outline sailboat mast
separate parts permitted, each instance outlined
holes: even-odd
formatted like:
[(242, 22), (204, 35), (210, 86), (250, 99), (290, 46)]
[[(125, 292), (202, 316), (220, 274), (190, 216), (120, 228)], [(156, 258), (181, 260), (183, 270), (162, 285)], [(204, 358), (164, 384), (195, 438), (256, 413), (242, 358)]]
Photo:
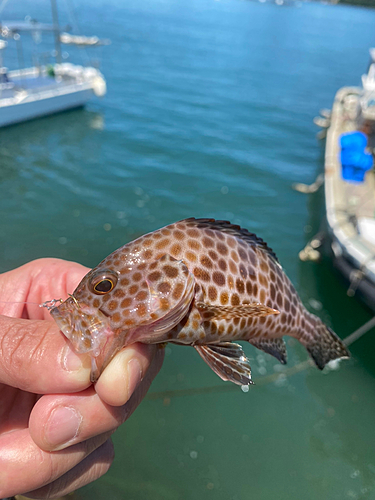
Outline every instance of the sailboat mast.
[(52, 14), (54, 29), (55, 42), (56, 58), (56, 62), (61, 65), (62, 60), (61, 53), (60, 32), (60, 30), (58, 18), (58, 12), (57, 7), (56, 0), (51, 0), (51, 6)]

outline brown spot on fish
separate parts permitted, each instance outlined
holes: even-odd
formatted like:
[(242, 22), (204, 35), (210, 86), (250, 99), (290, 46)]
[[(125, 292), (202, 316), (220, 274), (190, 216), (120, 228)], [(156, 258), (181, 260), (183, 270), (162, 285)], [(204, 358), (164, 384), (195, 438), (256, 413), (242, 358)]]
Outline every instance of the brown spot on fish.
[(218, 260), (218, 255), (215, 251), (211, 250), (208, 253), (212, 260), (214, 261)]
[(236, 306), (240, 304), (240, 299), (238, 295), (237, 294), (233, 294), (231, 298), (231, 304), (232, 306)]
[(93, 302), (93, 307), (98, 308), (100, 307), (100, 303), (99, 299), (94, 299)]
[(125, 309), (126, 308), (130, 307), (130, 306), (132, 303), (132, 298), (128, 298), (130, 297), (126, 298), (121, 302), (120, 306)]
[(283, 308), (283, 298), (281, 293), (279, 292), (278, 291), (276, 300), (278, 308), (281, 309)]
[(166, 298), (161, 298), (159, 302), (160, 303), (160, 307), (163, 311), (167, 311), (170, 307), (170, 303), (168, 299)]
[(107, 306), (110, 311), (112, 311), (116, 310), (118, 306), (118, 302), (114, 300), (111, 300), (108, 304)]
[(139, 301), (143, 301), (147, 299), (148, 295), (148, 293), (144, 290), (142, 290), (138, 292), (135, 298), (135, 299)]
[(231, 261), (230, 259), (229, 263), (229, 267), (230, 271), (234, 274), (237, 274), (237, 266), (232, 259)]
[(228, 248), (227, 247), (224, 243), (219, 242), (218, 244), (217, 242), (216, 248), (219, 253), (224, 256), (227, 256), (229, 252)]
[(195, 267), (193, 271), (195, 277), (196, 277), (204, 281), (210, 281), (210, 276), (207, 271), (201, 268)]
[(191, 262), (195, 263), (197, 261), (197, 257), (194, 253), (187, 251), (186, 254), (186, 258)]
[(200, 236), (200, 232), (196, 229), (187, 229), (187, 231), (186, 231), (189, 237), (190, 236), (192, 238), (199, 238)]
[(239, 258), (238, 253), (234, 250), (232, 250), (231, 255), (232, 258), (235, 263), (238, 263), (240, 259)]
[(131, 295), (135, 295), (138, 291), (139, 289), (138, 285), (134, 284), (135, 285), (130, 286), (129, 290), (129, 294)]
[(234, 280), (232, 276), (230, 274), (227, 279), (227, 284), (230, 290), (232, 290), (234, 287)]
[(119, 299), (124, 297), (125, 296), (125, 292), (124, 291), (120, 289), (116, 289), (113, 294), (114, 296), (115, 297)]
[(147, 315), (148, 311), (147, 307), (145, 303), (140, 303), (137, 308), (137, 312), (138, 316), (143, 317), (145, 317)]
[(148, 249), (143, 252), (143, 258), (147, 260), (151, 259), (153, 254), (153, 251), (149, 249)]
[(184, 232), (183, 232), (179, 230), (174, 230), (173, 233), (174, 239), (175, 237), (178, 241), (182, 241), (185, 237), (185, 236)]
[(167, 282), (163, 282), (159, 284), (157, 289), (158, 289), (159, 292), (163, 294), (167, 294), (169, 293), (171, 289), (171, 285)]
[(127, 326), (133, 326), (135, 323), (136, 322), (132, 319), (128, 319), (124, 321), (124, 325)]
[(170, 252), (171, 254), (174, 258), (178, 258), (180, 255), (182, 250), (181, 245), (177, 244), (175, 244), (170, 248)]
[(148, 275), (148, 280), (152, 282), (157, 281), (161, 278), (161, 273), (158, 271), (154, 271)]
[(246, 283), (246, 291), (249, 296), (251, 296), (253, 291), (252, 289), (252, 285), (251, 281), (248, 280)]
[(167, 265), (163, 267), (163, 270), (168, 278), (174, 279), (175, 278), (178, 276), (178, 270), (177, 268), (172, 266)]
[(222, 292), (220, 296), (220, 303), (223, 305), (227, 305), (229, 301), (229, 297), (227, 293), (228, 292)]
[(213, 263), (211, 259), (207, 256), (206, 255), (202, 255), (200, 259), (200, 262), (201, 264), (209, 269), (212, 269), (213, 267)]
[(195, 240), (189, 239), (187, 243), (190, 249), (197, 251), (199, 250), (201, 246), (199, 242)]
[(202, 242), (203, 246), (206, 248), (210, 248), (214, 247), (215, 243), (214, 242), (211, 238), (207, 237), (203, 237)]
[(225, 260), (224, 259), (220, 259), (218, 263), (220, 269), (224, 272), (227, 270), (227, 264)]
[(258, 278), (260, 285), (264, 287), (267, 287), (268, 282), (267, 278), (264, 274), (260, 273), (259, 272)]
[(162, 240), (158, 242), (155, 246), (156, 249), (159, 250), (165, 249), (170, 243), (169, 239), (162, 239)]
[(223, 273), (219, 272), (214, 272), (212, 276), (212, 280), (219, 286), (224, 286), (226, 282), (225, 276)]
[(184, 284), (180, 283), (177, 283), (174, 288), (172, 294), (172, 298), (175, 300), (177, 300), (181, 297), (184, 290)]
[(215, 239), (215, 236), (216, 234), (213, 230), (206, 228), (205, 227), (204, 232), (207, 236), (212, 238)]
[(119, 323), (121, 320), (121, 316), (119, 312), (117, 312), (113, 314), (112, 319), (115, 323)]
[(212, 286), (209, 286), (208, 291), (208, 297), (212, 302), (216, 301), (218, 293), (217, 292), (216, 288)]
[(243, 280), (237, 278), (236, 283), (236, 287), (237, 291), (241, 294), (243, 294), (245, 290), (245, 286)]

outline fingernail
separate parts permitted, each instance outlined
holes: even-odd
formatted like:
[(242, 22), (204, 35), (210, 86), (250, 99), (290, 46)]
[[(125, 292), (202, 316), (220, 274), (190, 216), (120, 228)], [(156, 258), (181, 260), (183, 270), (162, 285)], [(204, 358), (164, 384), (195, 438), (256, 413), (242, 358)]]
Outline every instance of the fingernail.
[(63, 368), (67, 371), (72, 373), (75, 379), (78, 379), (84, 381), (89, 380), (91, 368), (89, 362), (86, 363), (86, 358), (84, 358), (85, 361), (75, 353), (69, 345), (68, 345), (63, 348), (61, 360)]
[(70, 407), (57, 407), (52, 413), (48, 422), (45, 435), (48, 442), (53, 449), (54, 450), (64, 449), (78, 434), (81, 423), (83, 419), (82, 415), (74, 409)]
[(133, 393), (138, 385), (142, 381), (143, 377), (142, 369), (140, 363), (137, 358), (133, 358), (131, 359), (130, 359), (127, 366), (128, 370), (128, 390), (129, 398)]

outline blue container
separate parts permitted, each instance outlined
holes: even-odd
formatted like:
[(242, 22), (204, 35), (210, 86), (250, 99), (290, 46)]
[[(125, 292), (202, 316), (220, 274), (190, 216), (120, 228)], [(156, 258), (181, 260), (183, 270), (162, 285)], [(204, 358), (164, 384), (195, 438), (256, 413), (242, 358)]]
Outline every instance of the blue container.
[(370, 153), (365, 152), (365, 148), (367, 144), (367, 138), (365, 134), (358, 131), (343, 134), (340, 136), (341, 156), (340, 156), (342, 168), (342, 176), (344, 180), (351, 182), (363, 182), (365, 174), (373, 165), (373, 159)]

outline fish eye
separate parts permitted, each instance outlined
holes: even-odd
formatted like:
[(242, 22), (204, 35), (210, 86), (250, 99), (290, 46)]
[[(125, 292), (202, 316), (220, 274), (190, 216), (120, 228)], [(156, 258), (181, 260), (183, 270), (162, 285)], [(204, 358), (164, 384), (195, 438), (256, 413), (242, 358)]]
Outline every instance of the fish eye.
[(95, 292), (99, 293), (100, 294), (104, 294), (110, 292), (114, 287), (114, 283), (109, 279), (103, 279), (93, 287)]
[(108, 293), (113, 290), (116, 285), (118, 280), (117, 276), (114, 272), (110, 271), (100, 271), (93, 277), (90, 283), (90, 288), (92, 292), (99, 295), (103, 295)]

